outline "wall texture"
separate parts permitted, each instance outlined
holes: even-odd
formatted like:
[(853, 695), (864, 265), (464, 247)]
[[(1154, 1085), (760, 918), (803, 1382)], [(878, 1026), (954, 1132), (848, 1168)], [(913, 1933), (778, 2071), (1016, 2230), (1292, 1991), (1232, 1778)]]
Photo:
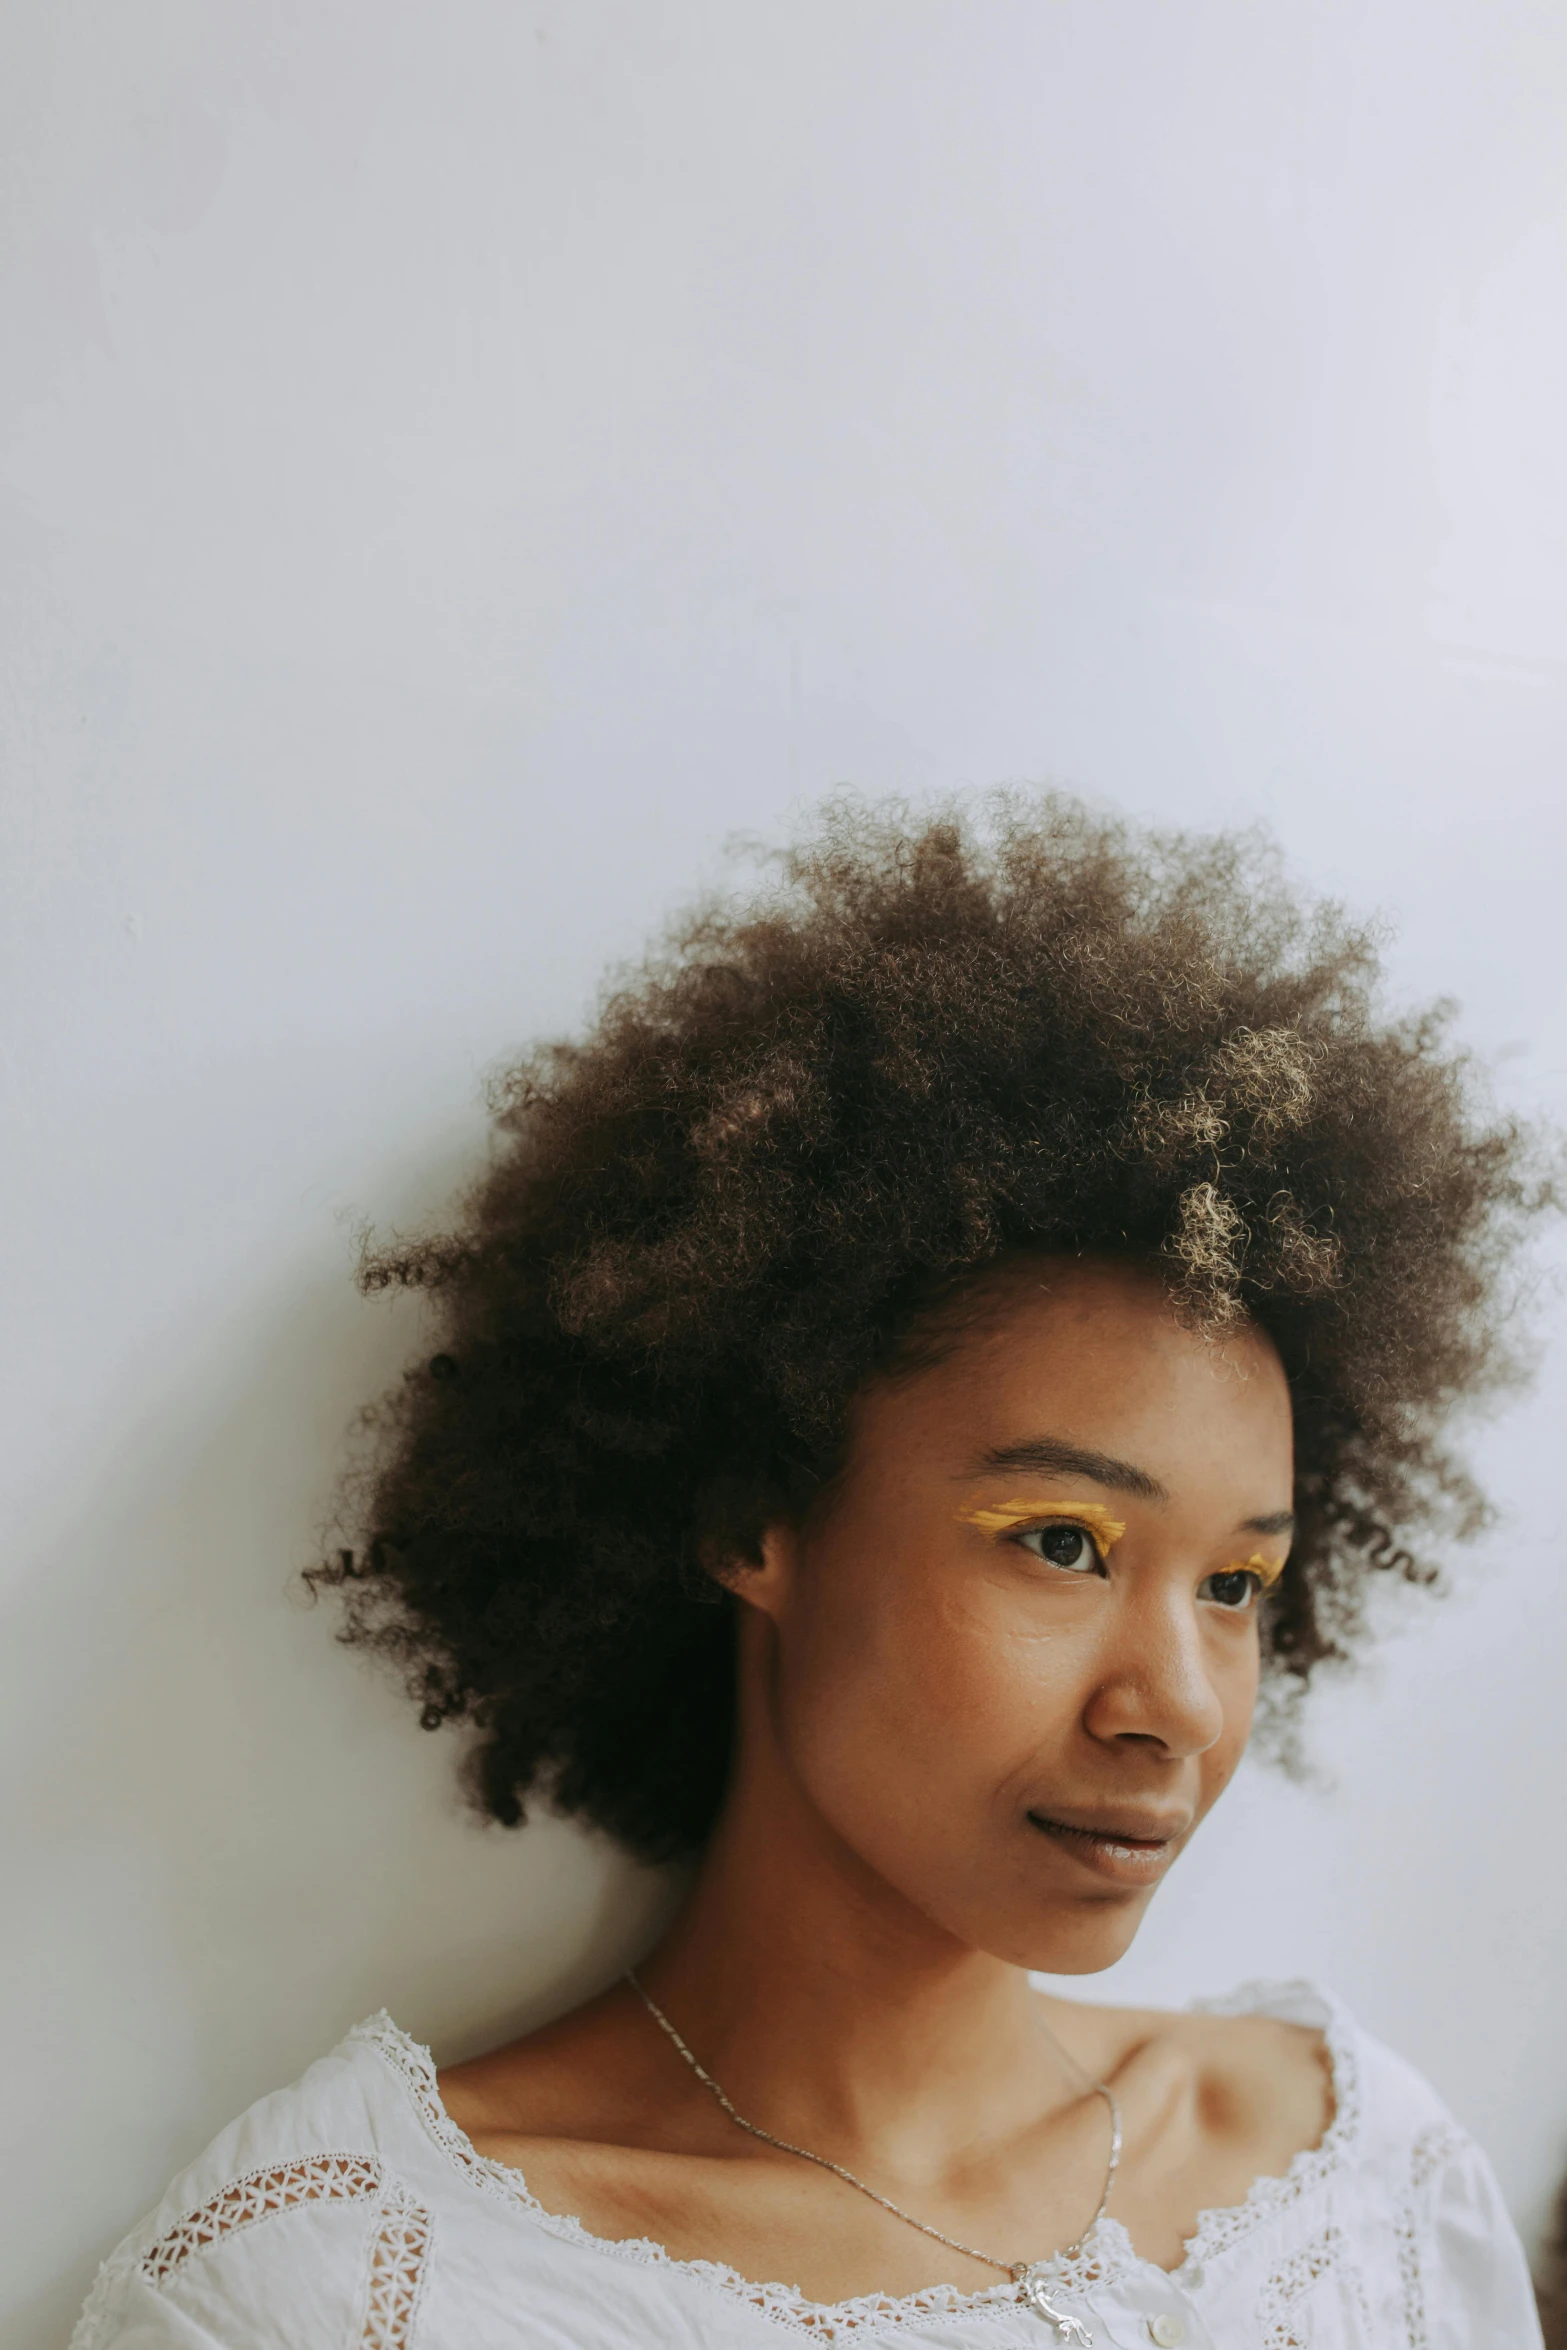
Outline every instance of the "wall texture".
[[(723, 865), (722, 845), (845, 779), (872, 793), (1059, 777), (1107, 803), (1188, 823), (1266, 819), (1308, 880), (1389, 912), (1398, 994), (1453, 993), (1510, 1102), (1561, 1108), (1567, 1045), (1561, 970), (1567, 663), (1567, 34), (1558, 0), (585, 0), (11, 0), (3, 21), (3, 840), (6, 1540), (0, 1566), (4, 2341), (58, 2345), (95, 2259), (220, 2120), (382, 2002), (445, 2053), (470, 2048), (601, 1980), (649, 1931), (669, 1889), (556, 1823), (514, 1839), (468, 1825), (450, 1787), (451, 1754), (298, 1603), (350, 1417), (418, 1342), (412, 1313), (353, 1297), (355, 1232), (436, 1211), (483, 1150), (482, 1073), (523, 1040), (580, 1022), (603, 972)], [(1548, 1363), (1537, 1399), (1475, 1440), (1506, 1513), (1449, 1602), (1414, 1609), (1377, 1670), (1321, 1705), (1316, 1786), (1245, 1776), (1105, 1990), (1171, 1999), (1262, 1971), (1318, 1971), (1421, 2063), (1491, 2146), (1522, 2223), (1534, 2227), (1567, 2148), (1567, 1873), (1560, 1867), (1567, 1600), (1556, 1464), (1567, 1377)]]

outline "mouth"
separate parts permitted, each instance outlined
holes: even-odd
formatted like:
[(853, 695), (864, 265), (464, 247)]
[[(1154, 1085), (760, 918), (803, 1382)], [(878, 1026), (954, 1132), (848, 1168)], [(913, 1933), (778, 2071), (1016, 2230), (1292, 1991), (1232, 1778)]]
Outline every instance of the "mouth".
[(1141, 1817), (1082, 1816), (1072, 1819), (1030, 1810), (1027, 1815), (1030, 1826), (1079, 1863), (1101, 1877), (1131, 1888), (1155, 1884), (1178, 1854), (1191, 1822)]

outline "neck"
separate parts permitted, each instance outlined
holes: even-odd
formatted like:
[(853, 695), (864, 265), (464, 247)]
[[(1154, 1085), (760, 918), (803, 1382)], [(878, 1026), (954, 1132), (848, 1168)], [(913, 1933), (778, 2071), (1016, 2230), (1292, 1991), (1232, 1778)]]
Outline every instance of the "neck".
[(1079, 2089), (1039, 2021), (1039, 2005), (1021, 1969), (961, 1943), (879, 1877), (823, 1820), (773, 1748), (743, 1753), (731, 1793), (687, 1903), (638, 1976), (742, 2113), (770, 2130), (846, 2160), (870, 2147), (915, 2169), (937, 2164), (954, 2144), (1002, 2134)]

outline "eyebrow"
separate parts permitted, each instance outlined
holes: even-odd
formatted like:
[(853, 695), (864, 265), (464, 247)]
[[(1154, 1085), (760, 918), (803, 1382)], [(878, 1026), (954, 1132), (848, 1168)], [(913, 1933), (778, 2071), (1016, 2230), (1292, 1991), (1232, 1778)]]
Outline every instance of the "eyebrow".
[(1110, 1489), (1153, 1501), (1169, 1500), (1168, 1490), (1159, 1480), (1132, 1464), (1056, 1439), (1041, 1436), (985, 1452), (970, 1475), (986, 1471), (1013, 1469), (1049, 1476), (1077, 1475)]
[[(1043, 1436), (996, 1448), (984, 1453), (969, 1475), (1006, 1470), (1031, 1471), (1042, 1476), (1080, 1476), (1111, 1490), (1155, 1502), (1166, 1502), (1171, 1496), (1162, 1482), (1138, 1466), (1062, 1440)], [(1237, 1530), (1267, 1536), (1289, 1533), (1295, 1525), (1295, 1514), (1288, 1509), (1246, 1518)]]

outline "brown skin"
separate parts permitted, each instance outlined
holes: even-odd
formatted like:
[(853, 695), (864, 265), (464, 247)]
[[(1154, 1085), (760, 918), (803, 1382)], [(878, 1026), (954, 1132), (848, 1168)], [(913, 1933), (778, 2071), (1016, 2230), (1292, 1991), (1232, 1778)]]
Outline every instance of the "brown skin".
[[(1292, 1467), (1289, 1389), (1270, 1342), (1250, 1327), (1218, 1345), (1179, 1327), (1155, 1278), (1123, 1265), (1021, 1259), (988, 1276), (965, 1328), (936, 1366), (877, 1384), (860, 1399), (843, 1477), (803, 1525), (770, 1528), (758, 1564), (721, 1567), (741, 1607), (739, 1744), (732, 1789), (688, 1903), (641, 1976), (741, 2111), (773, 2132), (830, 2156), (945, 2233), (1010, 2260), (1044, 2257), (1082, 2232), (1105, 2175), (1107, 2113), (1060, 2053), (1114, 2086), (1125, 2116), (1125, 2152), (1111, 2207), (1146, 2257), (1173, 2268), (1202, 2207), (1230, 2205), (1321, 2137), (1332, 2103), (1320, 2036), (1282, 2023), (1113, 2010), (1040, 1997), (1022, 1970), (1092, 1973), (1124, 1953), (1160, 1875), (1229, 1781), (1247, 1741), (1259, 1670), (1256, 1600), (1242, 1561), (1285, 1556)], [(628, 1990), (620, 1985), (549, 2028), (442, 2076), (449, 2110), (483, 2152), (521, 2170), (542, 2202), (610, 2238), (651, 2235), (679, 2258), (715, 2258), (823, 2301), (944, 2281), (983, 2290), (998, 2273), (907, 2228), (825, 2172), (748, 2138), (718, 2109)], [(1060, 1517), (1000, 1530), (966, 1523), (969, 1511), (1022, 1502), (1098, 1504), (1126, 1526), (1104, 1559)], [(1096, 1476), (1023, 1457), (1043, 1439), (1100, 1457)]]

